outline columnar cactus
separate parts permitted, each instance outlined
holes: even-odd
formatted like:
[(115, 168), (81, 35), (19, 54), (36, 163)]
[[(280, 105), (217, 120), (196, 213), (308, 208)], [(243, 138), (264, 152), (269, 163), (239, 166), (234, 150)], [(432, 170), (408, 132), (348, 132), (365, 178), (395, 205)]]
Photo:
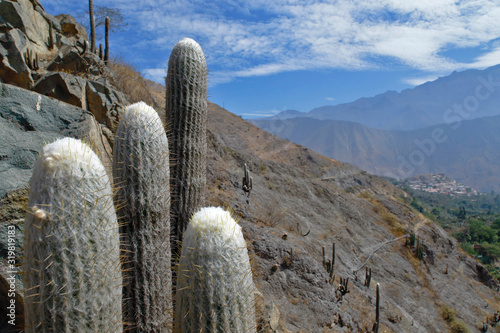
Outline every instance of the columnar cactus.
[(105, 23), (105, 46), (104, 61), (106, 64), (109, 60), (109, 39), (110, 21), (109, 16), (106, 16)]
[(30, 193), (27, 216), (25, 222), (24, 261), (25, 307), (25, 332), (122, 332), (122, 282), (119, 252), (119, 232), (110, 183), (100, 160), (88, 146), (76, 139), (64, 138), (45, 146), (41, 154), (35, 164), (30, 184)]
[(254, 287), (246, 244), (240, 227), (233, 219), (230, 213), (220, 208), (211, 207), (202, 209), (193, 216), (185, 232), (177, 277), (176, 312), (175, 329), (181, 332), (256, 332), (254, 293)]
[(250, 193), (253, 187), (253, 179), (249, 174), (248, 168), (247, 164), (244, 164), (244, 176), (242, 180), (242, 187), (243, 191), (247, 193), (248, 196), (250, 196)]
[(115, 135), (114, 149), (113, 176), (118, 187), (117, 198), (118, 213), (121, 223), (120, 229), (123, 239), (122, 245), (124, 250), (124, 314), (127, 332), (169, 332), (172, 326), (170, 232), (170, 193), (169, 154), (167, 138), (160, 118), (154, 109), (142, 102), (128, 106), (122, 116)]
[(166, 81), (166, 112), (167, 124), (170, 128), (170, 147), (173, 159), (172, 176), (172, 231), (176, 248), (182, 239), (182, 235), (192, 215), (203, 206), (205, 198), (206, 176), (206, 130), (207, 108), (207, 70), (205, 58), (202, 49), (194, 40), (187, 38), (177, 43), (172, 52), (168, 64), (168, 71)]
[(377, 282), (376, 291), (376, 320), (372, 331), (376, 333), (378, 333), (380, 325), (380, 287), (378, 283)]

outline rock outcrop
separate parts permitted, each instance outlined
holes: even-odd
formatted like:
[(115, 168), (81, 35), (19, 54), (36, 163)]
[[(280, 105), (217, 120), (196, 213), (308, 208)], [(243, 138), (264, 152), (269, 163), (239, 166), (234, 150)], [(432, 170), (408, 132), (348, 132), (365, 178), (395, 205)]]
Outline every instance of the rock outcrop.
[(6, 84), (0, 84), (0, 197), (13, 190), (27, 186), (33, 165), (44, 144), (61, 137), (66, 136), (84, 139), (92, 145), (105, 165), (109, 165), (111, 149), (107, 141), (102, 134), (101, 126), (88, 111), (33, 92)]
[(0, 3), (0, 78), (2, 82), (11, 84), (49, 96), (90, 111), (100, 123), (113, 128), (120, 113), (128, 103), (126, 97), (111, 85), (112, 73), (97, 54), (90, 52), (89, 39), (83, 26), (77, 23), (71, 15), (62, 14), (55, 17), (47, 14), (37, 0), (5, 0)]

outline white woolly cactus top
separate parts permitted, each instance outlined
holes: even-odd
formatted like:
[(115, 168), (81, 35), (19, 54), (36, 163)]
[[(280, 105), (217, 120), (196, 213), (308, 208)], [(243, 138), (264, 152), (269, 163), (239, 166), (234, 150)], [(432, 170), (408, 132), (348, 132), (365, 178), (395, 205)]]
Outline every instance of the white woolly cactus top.
[[(45, 146), (37, 163), (42, 163), (43, 169), (46, 171), (65, 171), (72, 170), (74, 176), (82, 175), (84, 169), (88, 168), (97, 173), (105, 173), (105, 169), (97, 156), (88, 145), (77, 139), (65, 137)], [(80, 167), (84, 165), (86, 166), (84, 168)], [(37, 168), (33, 169), (42, 171)]]
[(98, 157), (89, 146), (79, 140), (71, 138), (63, 138), (45, 146), (35, 164), (30, 184), (30, 194), (27, 214), (24, 226), (24, 272), (26, 332), (108, 332), (117, 333), (123, 331), (122, 319), (121, 294), (122, 277), (120, 261), (118, 224), (109, 179)]
[[(163, 127), (161, 121), (157, 112), (151, 107), (145, 103), (141, 101), (131, 105), (127, 107), (121, 116), (120, 122), (125, 124), (130, 127), (144, 127), (144, 124), (149, 124), (156, 126), (150, 130), (153, 131), (158, 131), (157, 126)], [(149, 125), (147, 128), (151, 128)]]
[(176, 45), (176, 47), (185, 46), (195, 49), (199, 49), (200, 52), (203, 52), (201, 46), (194, 40), (190, 38), (183, 38), (183, 39), (179, 41)]
[(176, 326), (180, 332), (256, 332), (254, 292), (255, 288), (252, 278), (252, 273), (247, 249), (241, 228), (231, 216), (230, 212), (214, 207), (202, 208), (202, 209), (193, 215), (187, 227), (184, 237), (178, 273), (176, 301)]
[(185, 240), (189, 240), (192, 233), (205, 235), (205, 237), (210, 237), (210, 235), (216, 234), (225, 240), (234, 239), (242, 242), (242, 246), (246, 246), (241, 229), (241, 228), (232, 217), (231, 213), (219, 207), (207, 207), (201, 209), (195, 214), (194, 214), (186, 231)]

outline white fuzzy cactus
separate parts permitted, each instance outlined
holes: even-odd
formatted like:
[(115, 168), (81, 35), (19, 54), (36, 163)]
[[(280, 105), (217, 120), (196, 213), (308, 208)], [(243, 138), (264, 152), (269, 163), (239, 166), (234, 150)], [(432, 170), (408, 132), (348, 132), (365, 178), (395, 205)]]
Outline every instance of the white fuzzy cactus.
[(169, 152), (167, 138), (160, 118), (155, 110), (144, 103), (140, 102), (127, 107), (122, 116), (115, 135), (113, 170), (115, 182), (118, 187), (117, 198), (118, 214), (121, 222), (122, 246), (124, 250), (124, 318), (127, 332), (170, 332), (172, 328), (170, 230), (170, 193)]
[(252, 273), (245, 241), (240, 226), (235, 222), (230, 213), (220, 208), (211, 207), (203, 208), (193, 216), (185, 232), (177, 279), (175, 329), (181, 332), (256, 332), (254, 293), (255, 289), (252, 278)]
[(122, 283), (119, 253), (119, 240), (118, 225), (109, 180), (98, 157), (87, 145), (76, 139), (64, 138), (46, 146), (35, 164), (30, 184), (30, 194), (25, 225), (24, 261), (25, 301), (25, 332), (122, 332), (122, 314), (121, 299)]

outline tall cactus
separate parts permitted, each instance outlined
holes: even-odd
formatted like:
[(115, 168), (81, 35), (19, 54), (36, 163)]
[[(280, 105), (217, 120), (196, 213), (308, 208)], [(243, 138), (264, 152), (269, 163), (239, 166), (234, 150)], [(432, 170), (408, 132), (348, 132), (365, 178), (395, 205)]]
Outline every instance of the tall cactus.
[(167, 124), (170, 128), (170, 147), (174, 161), (172, 169), (172, 232), (176, 248), (182, 239), (182, 235), (193, 213), (203, 206), (205, 198), (206, 176), (206, 130), (207, 108), (207, 70), (206, 63), (202, 48), (193, 39), (185, 38), (176, 44), (169, 59), (166, 81), (166, 110)]
[(254, 293), (254, 287), (246, 244), (240, 227), (233, 219), (230, 213), (220, 208), (211, 207), (202, 209), (193, 216), (184, 237), (177, 279), (176, 310), (176, 330), (183, 332), (256, 332)]
[(117, 204), (120, 208), (118, 212), (121, 222), (121, 231), (125, 256), (124, 269), (124, 314), (127, 332), (169, 332), (171, 328), (171, 305), (170, 226), (170, 193), (169, 154), (167, 138), (160, 118), (154, 109), (142, 102), (128, 106), (122, 116), (116, 132), (114, 147), (113, 176), (119, 188), (117, 194)]
[(109, 39), (110, 21), (109, 16), (106, 16), (105, 23), (105, 46), (104, 61), (107, 65), (107, 63), (109, 60)]
[(30, 184), (30, 194), (25, 225), (24, 258), (25, 303), (26, 332), (122, 332), (122, 312), (121, 301), (122, 283), (119, 253), (119, 240), (118, 225), (109, 180), (99, 159), (89, 147), (77, 139), (63, 138), (45, 146), (35, 165)]

